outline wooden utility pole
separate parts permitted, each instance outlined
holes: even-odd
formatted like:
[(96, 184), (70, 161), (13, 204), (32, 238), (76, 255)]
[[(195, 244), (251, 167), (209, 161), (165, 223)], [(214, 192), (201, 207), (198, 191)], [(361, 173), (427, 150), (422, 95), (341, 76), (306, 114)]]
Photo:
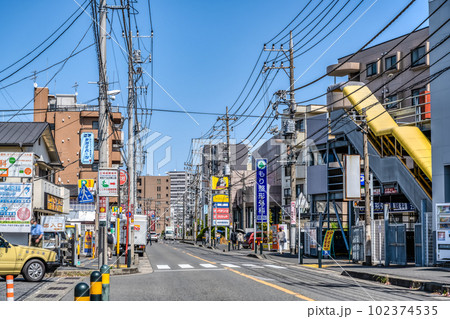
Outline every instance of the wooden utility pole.
[(370, 187), (369, 162), (368, 139), (368, 127), (367, 122), (366, 111), (364, 108), (363, 112), (364, 116), (363, 133), (363, 142), (364, 164), (364, 178), (365, 200), (365, 262), (367, 265), (371, 265), (371, 218)]

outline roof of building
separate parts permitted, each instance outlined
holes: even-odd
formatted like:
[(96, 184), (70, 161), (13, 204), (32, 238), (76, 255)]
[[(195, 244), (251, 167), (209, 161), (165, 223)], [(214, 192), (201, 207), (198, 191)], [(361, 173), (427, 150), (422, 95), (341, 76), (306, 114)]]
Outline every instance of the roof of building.
[(17, 145), (21, 146), (28, 145), (33, 145), (43, 133), (48, 124), (44, 122), (0, 122), (0, 144), (7, 145)]
[(26, 146), (32, 146), (37, 142), (40, 137), (42, 137), (50, 156), (52, 165), (62, 165), (57, 151), (55, 142), (48, 123), (46, 122), (0, 122), (0, 145), (5, 146), (17, 146), (21, 147)]

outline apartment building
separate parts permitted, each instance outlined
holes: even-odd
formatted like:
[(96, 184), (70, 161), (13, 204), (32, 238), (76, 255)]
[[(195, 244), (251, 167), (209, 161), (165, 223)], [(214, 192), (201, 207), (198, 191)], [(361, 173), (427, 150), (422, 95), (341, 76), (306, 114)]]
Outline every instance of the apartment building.
[[(76, 186), (79, 179), (97, 179), (99, 161), (98, 138), (99, 116), (99, 110), (97, 105), (77, 104), (77, 94), (49, 94), (49, 89), (45, 87), (37, 87), (34, 92), (34, 122), (45, 122), (49, 123), (50, 127), (64, 170), (56, 174), (56, 181), (61, 184), (68, 185), (73, 185), (71, 196), (76, 196)], [(117, 108), (110, 107), (108, 130), (109, 167), (118, 168), (123, 162), (121, 154), (121, 150), (123, 146), (123, 132), (121, 131), (123, 123), (123, 116)], [(80, 152), (81, 144), (80, 138), (81, 134), (91, 132), (94, 134), (94, 162), (91, 164), (82, 164), (80, 160), (81, 156)], [(117, 201), (111, 198), (110, 202)]]
[(164, 232), (166, 226), (170, 226), (171, 221), (170, 214), (171, 185), (169, 176), (139, 176), (137, 180), (137, 196), (138, 206), (137, 210), (143, 214), (151, 216), (151, 221), (150, 230), (158, 233), (159, 234)]
[(171, 171), (167, 173), (170, 178), (170, 208), (172, 225), (176, 227), (177, 230), (182, 228), (183, 224), (183, 217), (185, 196), (187, 187), (186, 188), (186, 183), (187, 179), (185, 171)]

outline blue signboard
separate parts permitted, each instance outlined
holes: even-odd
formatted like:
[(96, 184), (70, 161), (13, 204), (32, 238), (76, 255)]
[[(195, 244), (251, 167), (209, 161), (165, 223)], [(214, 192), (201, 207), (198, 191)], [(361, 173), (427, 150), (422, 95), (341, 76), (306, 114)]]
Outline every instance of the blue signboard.
[(81, 163), (84, 164), (92, 164), (94, 161), (94, 134), (92, 133), (82, 133), (81, 136)]
[(256, 159), (256, 190), (255, 192), (256, 222), (261, 223), (266, 223), (268, 214), (268, 201), (267, 168), (267, 159)]
[(94, 198), (92, 194), (91, 194), (89, 190), (86, 186), (86, 184), (82, 184), (82, 186), (79, 193), (78, 198), (79, 203), (90, 203), (94, 202)]
[[(412, 204), (408, 203), (399, 203), (395, 202), (393, 203), (387, 203), (388, 205), (389, 204), (389, 211), (392, 212), (410, 212), (415, 211), (415, 207)], [(375, 213), (380, 213), (384, 212), (384, 204), (386, 203), (381, 202), (374, 202), (373, 204)], [(360, 207), (359, 211), (360, 215), (365, 213), (365, 207), (364, 206)]]

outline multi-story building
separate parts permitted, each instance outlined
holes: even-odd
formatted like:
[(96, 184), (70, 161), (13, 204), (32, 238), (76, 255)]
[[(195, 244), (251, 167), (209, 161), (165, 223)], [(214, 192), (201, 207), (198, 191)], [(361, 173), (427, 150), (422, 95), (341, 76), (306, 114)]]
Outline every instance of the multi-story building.
[(171, 190), (170, 176), (139, 176), (137, 180), (137, 196), (138, 206), (137, 211), (139, 211), (143, 214), (150, 216), (151, 221), (150, 230), (158, 233), (159, 234), (164, 232), (166, 226), (171, 224), (170, 214)]
[[(34, 122), (45, 122), (49, 123), (64, 170), (56, 174), (56, 180), (62, 184), (67, 185), (76, 185), (79, 179), (97, 179), (99, 160), (98, 139), (99, 117), (99, 111), (98, 106), (94, 105), (77, 104), (77, 94), (61, 94), (49, 95), (49, 88), (35, 88), (34, 99)], [(123, 123), (123, 118), (119, 110), (109, 106), (108, 139), (109, 161), (108, 166), (112, 168), (117, 168), (123, 164), (121, 153), (123, 145), (123, 132), (121, 131)], [(94, 162), (88, 165), (82, 164), (80, 160), (80, 152), (81, 146), (80, 135), (85, 132), (92, 132), (94, 135)]]
[(184, 206), (186, 198), (186, 183), (187, 179), (185, 171), (171, 171), (166, 174), (170, 177), (170, 202), (171, 224), (177, 229), (177, 234), (181, 234), (182, 229), (183, 225), (183, 218), (186, 218), (186, 215), (184, 211)]

